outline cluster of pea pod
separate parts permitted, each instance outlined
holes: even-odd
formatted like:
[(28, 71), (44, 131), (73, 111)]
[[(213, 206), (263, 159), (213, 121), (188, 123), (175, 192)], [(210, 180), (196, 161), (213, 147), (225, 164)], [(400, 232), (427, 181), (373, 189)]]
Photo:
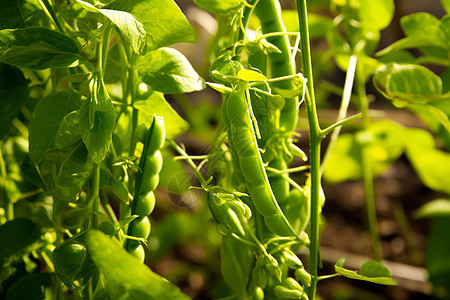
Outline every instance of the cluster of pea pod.
[[(311, 277), (295, 253), (303, 246), (308, 246), (308, 236), (304, 231), (309, 222), (309, 185), (308, 180), (301, 186), (289, 178), (289, 166), (296, 155), (305, 161), (306, 155), (292, 142), (298, 119), (298, 97), (281, 92), (298, 88), (291, 79), (271, 82), (252, 82), (239, 74), (241, 70), (258, 72), (266, 78), (295, 77), (295, 72), (290, 54), (288, 39), (282, 32), (284, 27), (280, 18), (279, 3), (275, 0), (248, 1), (250, 5), (239, 10), (233, 18), (219, 20), (219, 31), (217, 41), (216, 58), (210, 67), (211, 77), (219, 84), (224, 85), (221, 110), (222, 125), (226, 142), (223, 147), (215, 147), (226, 160), (227, 169), (217, 181), (217, 185), (209, 190), (208, 203), (219, 232), (223, 235), (221, 250), (221, 268), (224, 279), (239, 299), (308, 299), (306, 291), (311, 282)], [(262, 34), (270, 34), (271, 38), (249, 41), (245, 31), (245, 22), (253, 12), (259, 18)], [(232, 35), (229, 31), (241, 33)], [(281, 91), (277, 96), (275, 91)]]
[[(148, 218), (155, 206), (155, 197), (154, 192), (159, 182), (159, 174), (161, 170), (163, 161), (162, 155), (160, 151), (165, 141), (165, 131), (163, 118), (155, 115), (152, 123), (146, 134), (144, 142), (144, 146), (139, 164), (139, 171), (136, 176), (134, 197), (132, 202), (131, 215), (138, 216), (128, 226), (127, 235), (139, 239), (146, 241), (149, 236), (151, 228), (150, 222)], [(127, 239), (125, 245), (126, 250), (144, 262), (145, 257), (145, 251), (142, 243), (137, 240)]]

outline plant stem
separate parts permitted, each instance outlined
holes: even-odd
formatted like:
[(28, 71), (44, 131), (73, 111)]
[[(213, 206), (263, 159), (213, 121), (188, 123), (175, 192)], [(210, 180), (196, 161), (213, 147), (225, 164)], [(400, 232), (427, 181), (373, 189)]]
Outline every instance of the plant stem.
[[(337, 122), (341, 121), (345, 119), (350, 102), (356, 69), (357, 59), (357, 55), (352, 55), (349, 60), (349, 65), (347, 71), (346, 77), (342, 99), (341, 104), (338, 115)], [(337, 140), (341, 130), (341, 127), (336, 127), (331, 135), (329, 143), (325, 153), (323, 159), (320, 171), (321, 175), (322, 175), (325, 169)]]
[(320, 156), (321, 136), (316, 107), (313, 80), (311, 57), (309, 33), (307, 17), (307, 9), (306, 0), (296, 0), (299, 20), (299, 24), (301, 40), (302, 62), (304, 77), (307, 78), (307, 92), (306, 103), (308, 118), (310, 137), (311, 193), (311, 202), (310, 247), (310, 261), (309, 272), (312, 277), (311, 285), (308, 291), (308, 295), (311, 300), (315, 299), (316, 288), (318, 279), (319, 249), (319, 199), (320, 177)]
[(361, 148), (361, 163), (364, 187), (364, 190), (369, 227), (371, 238), (374, 258), (378, 261), (381, 261), (382, 257), (381, 245), (379, 239), (379, 235), (377, 225), (376, 209), (375, 204), (372, 169), (371, 152), (370, 154), (371, 136), (369, 131), (370, 125), (370, 120), (368, 112), (369, 104), (366, 92), (365, 85), (363, 68), (363, 64), (357, 64), (356, 71), (356, 85), (360, 108), (362, 116), (363, 131), (359, 133), (363, 140), (360, 140)]
[(92, 203), (92, 212), (90, 228), (97, 228), (98, 226), (98, 216), (99, 194), (100, 172), (100, 165), (96, 164), (93, 171), (91, 184), (90, 191), (90, 196), (89, 203)]
[(41, 6), (45, 12), (50, 18), (54, 23), (58, 30), (63, 33), (65, 32), (64, 27), (63, 27), (54, 10), (53, 7), (48, 0), (39, 0), (39, 2)]

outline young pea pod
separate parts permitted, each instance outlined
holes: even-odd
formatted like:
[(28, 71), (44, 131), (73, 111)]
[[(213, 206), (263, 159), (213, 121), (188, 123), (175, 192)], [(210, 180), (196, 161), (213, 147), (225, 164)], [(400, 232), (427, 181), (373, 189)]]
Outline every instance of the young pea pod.
[[(131, 214), (139, 216), (129, 224), (127, 234), (138, 238), (147, 239), (150, 233), (151, 227), (150, 222), (147, 216), (152, 212), (155, 206), (155, 199), (154, 192), (159, 182), (159, 173), (161, 170), (163, 161), (160, 149), (164, 145), (165, 136), (164, 123), (163, 118), (155, 115), (152, 123), (148, 131), (144, 142), (144, 146), (140, 160), (139, 165), (140, 172), (136, 175), (135, 192), (132, 204)], [(129, 252), (133, 254), (143, 261), (145, 257), (145, 252), (143, 246), (136, 242), (127, 240), (125, 248)]]
[(287, 249), (284, 249), (282, 256), (286, 264), (290, 269), (294, 269), (303, 268), (303, 265), (301, 261), (298, 257), (298, 256), (293, 253), (290, 249), (286, 248)]
[[(245, 204), (239, 202), (234, 200), (227, 200), (223, 203), (221, 205), (217, 205), (214, 199), (209, 198), (209, 206), (215, 220), (218, 225), (218, 229), (226, 235), (232, 233), (236, 234), (241, 237), (245, 237), (246, 233), (242, 224), (248, 221), (245, 215)], [(209, 193), (207, 197), (218, 197), (217, 194)]]
[(245, 93), (247, 85), (241, 84), (237, 89), (230, 94), (226, 101), (226, 113), (228, 121), (228, 137), (232, 152), (236, 153), (240, 169), (244, 178), (253, 203), (258, 212), (263, 216), (266, 224), (273, 233), (283, 236), (296, 236), (296, 234), (287, 220), (277, 202), (271, 188), (264, 166), (257, 143), (255, 131), (253, 127), (248, 106), (247, 106)]
[(311, 275), (303, 268), (305, 267), (300, 267), (295, 270), (295, 275), (296, 279), (306, 286), (310, 286), (311, 282)]
[(302, 297), (303, 293), (301, 291), (293, 289), (290, 289), (286, 287), (280, 285), (276, 285), (274, 288), (274, 292), (277, 297), (283, 299), (302, 299)]

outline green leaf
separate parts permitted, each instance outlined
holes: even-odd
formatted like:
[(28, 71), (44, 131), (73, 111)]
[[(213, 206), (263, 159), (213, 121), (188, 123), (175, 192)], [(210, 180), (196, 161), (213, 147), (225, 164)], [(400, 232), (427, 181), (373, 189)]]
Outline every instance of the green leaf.
[(42, 27), (28, 27), (21, 29), (5, 29), (0, 31), (0, 60), (5, 63), (14, 65), (18, 67), (39, 70), (50, 68), (63, 68), (76, 66), (87, 61), (79, 55), (79, 51), (76, 42), (69, 37), (61, 33)]
[(38, 273), (25, 276), (14, 282), (11, 286), (7, 291), (5, 299), (6, 300), (24, 299), (31, 300), (41, 300), (45, 299), (45, 288), (49, 288), (51, 279), (50, 273)]
[(39, 101), (31, 119), (29, 127), (29, 150), (31, 159), (38, 164), (43, 158), (45, 153), (49, 150), (57, 148), (55, 141), (57, 139), (60, 126), (64, 126), (62, 123), (67, 115), (79, 109), (81, 104), (81, 95), (73, 90), (51, 94)]
[(172, 48), (162, 48), (151, 52), (144, 57), (140, 58), (135, 66), (142, 79), (152, 89), (167, 94), (187, 93), (201, 90), (205, 88), (205, 82), (192, 67), (187, 59), (178, 51)]
[(65, 116), (60, 125), (57, 132), (55, 139), (55, 145), (59, 148), (63, 148), (73, 144), (80, 140), (81, 138), (79, 127), (79, 120), (78, 111), (73, 111)]
[(448, 13), (450, 13), (450, 0), (441, 0), (441, 2), (443, 6)]
[(267, 77), (264, 75), (255, 71), (247, 69), (242, 69), (240, 70), (239, 70), (237, 75), (239, 79), (249, 82), (253, 82), (254, 81), (258, 82), (259, 81), (263, 81), (267, 80)]
[(86, 182), (89, 178), (93, 169), (93, 161), (88, 156), (87, 150), (83, 143), (80, 143), (63, 163), (56, 178), (53, 196), (54, 200), (53, 206), (55, 215), (60, 214), (67, 206), (69, 202), (74, 202), (77, 196)]
[(79, 125), (82, 139), (89, 153), (89, 157), (98, 165), (105, 157), (112, 139), (112, 135), (115, 123), (115, 114), (114, 107), (102, 81), (98, 80), (95, 84), (90, 98), (83, 102), (78, 113), (79, 117)]
[(376, 1), (370, 0), (359, 0), (360, 4), (358, 11), (360, 18), (361, 26), (365, 28), (372, 28), (378, 30), (386, 28), (391, 22), (393, 18), (395, 9), (393, 0), (380, 0)]
[(3, 78), (0, 82), (0, 119), (2, 120), (0, 123), (0, 139), (2, 139), (8, 132), (12, 122), (19, 112), (22, 105), (27, 99), (29, 94), (28, 81), (20, 70), (12, 66), (0, 63), (0, 78)]
[(200, 7), (212, 13), (219, 15), (232, 15), (236, 13), (244, 4), (244, 0), (230, 0), (226, 1), (220, 0), (194, 0), (195, 3)]
[(193, 42), (195, 38), (194, 32), (180, 9), (173, 0), (116, 0), (110, 4), (109, 8), (121, 11), (127, 11), (137, 18), (144, 26), (147, 35), (147, 39), (149, 50), (153, 50), (181, 42)]
[[(366, 261), (361, 265), (360, 274), (354, 271), (346, 269), (336, 263), (335, 267), (335, 271), (341, 275), (348, 278), (359, 280), (366, 281), (379, 284), (390, 285), (397, 285), (397, 282), (393, 279), (391, 277), (390, 271), (386, 267), (379, 263), (374, 261)], [(342, 261), (339, 263), (342, 264)]]
[(180, 134), (184, 132), (189, 128), (189, 124), (185, 120), (181, 118), (175, 110), (169, 104), (164, 97), (164, 95), (158, 92), (152, 92), (149, 97), (145, 100), (136, 101), (133, 105), (133, 107), (140, 111), (139, 118), (139, 123), (144, 123), (148, 127), (151, 123), (155, 114), (164, 118), (165, 127), (166, 139), (172, 139)]
[(380, 30), (385, 28), (389, 25), (393, 18), (395, 9), (393, 0), (381, 0), (377, 1), (367, 0), (332, 0), (332, 2), (339, 6), (346, 7), (348, 1), (349, 3), (350, 10), (346, 10), (345, 13), (351, 14), (347, 17), (356, 19), (361, 27), (368, 29), (376, 30)]
[(141, 55), (145, 55), (147, 51), (147, 47), (146, 32), (143, 24), (137, 20), (129, 13), (122, 11), (113, 10), (109, 9), (98, 9), (89, 3), (79, 0), (76, 1), (89, 11), (94, 12), (101, 13), (114, 23), (118, 28), (121, 34), (124, 38), (125, 42), (131, 46), (134, 52)]
[(381, 263), (374, 261), (366, 261), (361, 265), (360, 272), (361, 275), (372, 278), (375, 277), (392, 277), (391, 273), (388, 268), (381, 264)]
[(186, 295), (182, 294), (177, 287), (165, 279), (151, 271), (147, 266), (143, 264), (136, 258), (127, 252), (108, 236), (97, 230), (91, 230), (87, 235), (87, 249), (93, 261), (101, 273), (105, 287), (110, 297), (114, 299), (171, 299), (175, 300), (182, 299), (190, 299)]
[(429, 236), (426, 252), (426, 267), (429, 274), (429, 280), (435, 288), (444, 288), (450, 291), (450, 283), (448, 279), (450, 278), (450, 261), (447, 256), (450, 252), (450, 240), (448, 237), (448, 230), (450, 227), (450, 217), (436, 217), (433, 221), (432, 227)]
[(377, 53), (378, 57), (394, 51), (398, 51), (403, 49), (427, 47), (432, 46), (448, 50), (448, 46), (447, 42), (448, 38), (442, 26), (441, 21), (431, 14), (424, 12), (418, 12), (401, 18), (401, 25), (406, 35), (406, 38), (401, 39)]
[(24, 255), (38, 247), (41, 240), (41, 230), (39, 226), (30, 220), (28, 219), (17, 218), (0, 226), (0, 266), (3, 267), (10, 264)]
[(450, 186), (448, 183), (448, 178), (450, 178), (450, 169), (447, 167), (450, 163), (450, 153), (436, 149), (434, 138), (429, 132), (421, 129), (410, 129), (405, 132), (405, 138), (407, 150), (406, 154), (417, 174), (426, 186), (434, 190), (450, 194)]
[[(323, 37), (331, 30), (333, 30), (334, 24), (333, 26), (333, 21), (329, 18), (316, 14), (308, 12), (308, 21), (310, 37), (311, 39), (315, 39)], [(281, 13), (283, 21), (286, 27), (286, 32), (298, 32), (299, 30), (298, 14), (296, 10), (290, 10), (284, 9)]]
[(436, 199), (429, 202), (417, 209), (414, 214), (416, 218), (426, 218), (433, 217), (446, 216), (450, 216), (450, 201), (449, 199), (445, 199), (441, 198), (443, 199)]
[[(405, 146), (403, 138), (405, 129), (397, 124), (390, 121), (382, 121), (372, 124), (369, 132), (356, 134), (343, 134), (339, 136), (326, 167), (324, 174), (324, 178), (330, 182), (341, 182), (347, 180), (357, 180), (362, 178), (361, 161), (361, 144), (366, 138), (370, 143), (370, 152), (372, 159), (372, 169), (374, 176), (379, 176), (383, 172), (397, 159), (403, 154)], [(342, 168), (343, 164), (347, 167)]]
[(394, 105), (401, 107), (413, 104), (424, 104), (445, 99), (445, 95), (442, 94), (442, 82), (440, 78), (427, 68), (419, 65), (399, 65), (395, 63), (390, 63), (377, 69), (373, 79), (374, 84), (380, 93), (381, 93), (387, 98), (393, 101)]
[(238, 240), (229, 234), (228, 236), (222, 236), (221, 253), (221, 270), (223, 278), (228, 285), (235, 293), (239, 298), (246, 299), (247, 297), (247, 286), (250, 275), (250, 263), (252, 256), (249, 245)]

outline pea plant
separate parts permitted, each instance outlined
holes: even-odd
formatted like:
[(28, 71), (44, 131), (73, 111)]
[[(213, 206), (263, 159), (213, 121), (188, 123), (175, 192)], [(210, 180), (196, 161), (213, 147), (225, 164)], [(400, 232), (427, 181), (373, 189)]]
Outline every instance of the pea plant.
[[(381, 264), (382, 254), (378, 235), (373, 181), (404, 152), (426, 186), (447, 195), (427, 204), (417, 212), (417, 217), (437, 217), (448, 212), (448, 153), (437, 148), (432, 134), (422, 129), (406, 128), (389, 120), (373, 121), (365, 85), (371, 80), (379, 92), (396, 106), (410, 109), (422, 119), (448, 150), (450, 124), (448, 118), (448, 70), (440, 77), (421, 64), (435, 64), (448, 67), (448, 16), (438, 19), (422, 12), (405, 17), (400, 21), (407, 37), (376, 53), (380, 32), (389, 25), (394, 15), (394, 1), (330, 1), (334, 20), (308, 13), (306, 0), (291, 1), (297, 10), (282, 9), (278, 0), (194, 0), (196, 5), (214, 15), (219, 26), (208, 50), (210, 83), (205, 81), (178, 50), (169, 46), (177, 43), (194, 41), (195, 33), (174, 0), (22, 0), (0, 2), (0, 116), (0, 265), (1, 298), (58, 299), (189, 299), (178, 287), (146, 266), (152, 236), (150, 217), (158, 203), (158, 187), (165, 165), (173, 166), (171, 151), (190, 166), (204, 195), (208, 218), (214, 222), (220, 255), (220, 274), (227, 285), (228, 299), (317, 299), (318, 282), (339, 276), (386, 285), (397, 285), (389, 270)], [(363, 179), (374, 260), (365, 261), (358, 272), (344, 268), (345, 258), (337, 261), (332, 274), (320, 274), (321, 262), (319, 235), (325, 198), (322, 188), (322, 174), (326, 182)], [(202, 91), (207, 85), (221, 94), (220, 114), (207, 155), (195, 156), (174, 139), (188, 130), (189, 124), (174, 110), (164, 96)], [(325, 36), (330, 49), (327, 54), (346, 74), (338, 119), (325, 127), (319, 120), (313, 74), (314, 53), (310, 49), (311, 40)], [(448, 225), (448, 219), (438, 219), (433, 228), (432, 248), (427, 265), (433, 283), (447, 288), (443, 275), (450, 273), (439, 262), (450, 245), (440, 242)], [(306, 115), (309, 149), (299, 147), (300, 114)], [(347, 112), (353, 99), (360, 112), (348, 117)], [(340, 134), (341, 127), (350, 124), (358, 128), (353, 132)], [(416, 58), (405, 49), (418, 48), (424, 56)], [(301, 261), (299, 253), (305, 250), (309, 253), (307, 261)], [(328, 136), (329, 142), (321, 157), (322, 141)], [(195, 221), (185, 218), (182, 228)], [(443, 0), (447, 13), (450, 4)]]

